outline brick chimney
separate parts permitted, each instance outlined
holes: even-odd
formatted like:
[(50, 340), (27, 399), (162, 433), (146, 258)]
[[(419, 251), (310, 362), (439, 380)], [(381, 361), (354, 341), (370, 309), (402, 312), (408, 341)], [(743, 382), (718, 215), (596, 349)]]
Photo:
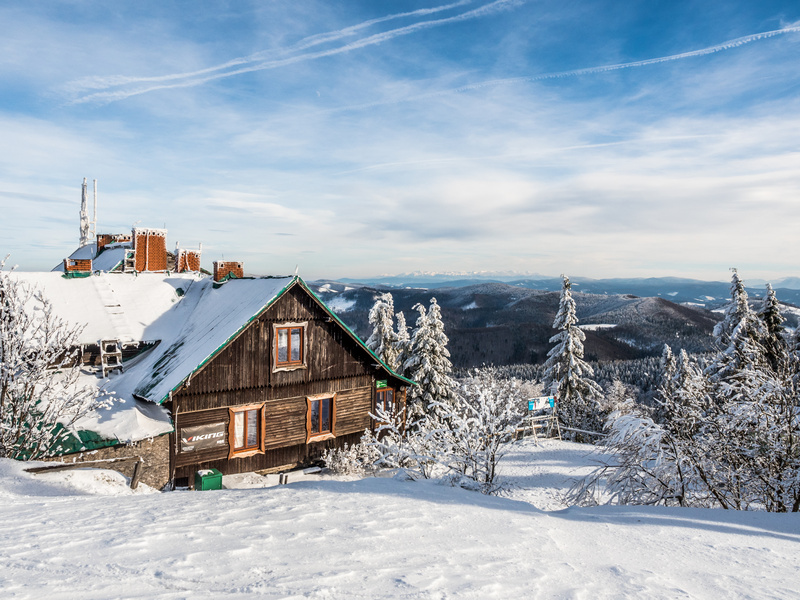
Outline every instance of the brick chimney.
[(213, 271), (214, 281), (220, 282), (228, 278), (243, 278), (243, 262), (223, 261), (214, 261), (213, 266)]
[(190, 271), (195, 272), (199, 272), (201, 268), (201, 250), (190, 250), (179, 248), (175, 252), (175, 257), (176, 263), (175, 270), (179, 273)]
[(92, 259), (78, 259), (64, 258), (64, 269), (65, 273), (90, 273), (92, 270)]
[(133, 248), (135, 256), (134, 268), (136, 272), (149, 271), (166, 271), (168, 267), (167, 262), (166, 237), (167, 231), (164, 229), (134, 228), (132, 232), (133, 244)]
[(96, 238), (97, 248), (97, 255), (99, 255), (108, 245), (118, 243), (132, 242), (132, 238), (131, 234), (97, 234)]

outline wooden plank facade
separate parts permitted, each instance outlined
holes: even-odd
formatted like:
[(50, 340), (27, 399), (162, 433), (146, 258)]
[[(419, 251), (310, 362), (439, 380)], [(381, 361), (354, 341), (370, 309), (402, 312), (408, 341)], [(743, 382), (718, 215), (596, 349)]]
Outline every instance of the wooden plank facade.
[[(375, 408), (376, 381), (383, 380), (396, 390), (398, 402), (404, 402), (406, 382), (383, 367), (299, 282), (293, 285), (174, 394), (168, 406), (172, 412), (175, 430), (170, 439), (170, 478), (179, 485), (192, 482), (194, 472), (200, 469), (215, 468), (226, 474), (254, 471), (276, 471), (311, 463), (320, 457), (325, 448), (357, 443), (365, 429), (374, 427), (369, 415)], [(243, 408), (258, 410), (258, 443), (256, 449), (236, 454), (234, 450), (232, 415)], [(285, 367), (277, 363), (277, 331), (282, 327), (302, 328), (302, 364)], [(227, 443), (214, 448), (185, 451), (181, 443), (186, 428), (214, 425), (225, 432)], [(317, 397), (329, 397), (332, 404), (331, 432), (313, 436), (310, 423), (311, 402)]]

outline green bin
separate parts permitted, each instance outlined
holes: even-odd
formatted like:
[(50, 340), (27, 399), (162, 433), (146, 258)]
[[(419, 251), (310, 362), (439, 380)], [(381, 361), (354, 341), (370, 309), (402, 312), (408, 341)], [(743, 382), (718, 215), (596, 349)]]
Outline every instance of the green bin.
[(222, 489), (222, 473), (216, 469), (197, 470), (195, 474), (194, 486), (195, 490), (199, 491), (208, 490), (218, 490)]

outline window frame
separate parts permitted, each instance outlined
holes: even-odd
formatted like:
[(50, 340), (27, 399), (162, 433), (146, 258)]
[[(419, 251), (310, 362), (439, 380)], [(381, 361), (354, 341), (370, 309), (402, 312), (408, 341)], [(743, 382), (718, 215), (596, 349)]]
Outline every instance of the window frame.
[(391, 401), (391, 408), (387, 410), (386, 404), (384, 400), (383, 407), (384, 411), (388, 414), (392, 415), (396, 412), (397, 402), (397, 395), (398, 393), (396, 389), (390, 386), (386, 386), (378, 389), (376, 389), (375, 404), (375, 408), (376, 414), (380, 404), (380, 396), (390, 391), (392, 396)]
[[(337, 393), (325, 393), (321, 394), (310, 395), (306, 397), (306, 443), (316, 442), (336, 438), (336, 415)], [(312, 419), (312, 405), (316, 402), (320, 402), (325, 399), (330, 399), (330, 430), (316, 432), (312, 432), (313, 428)]]
[[(257, 404), (229, 407), (228, 439), (229, 451), (228, 458), (246, 457), (265, 452), (266, 425), (265, 412), (265, 403)], [(245, 446), (241, 448), (235, 448), (235, 415), (249, 412), (251, 411), (257, 411), (257, 425), (258, 429), (257, 438), (257, 442), (255, 446)], [(247, 437), (247, 417), (245, 416), (244, 428), (245, 444)]]
[[(277, 323), (273, 324), (272, 363), (272, 368), (273, 372), (282, 371), (287, 371), (306, 368), (307, 345), (308, 321), (303, 322), (295, 322)], [(292, 349), (291, 340), (293, 329), (300, 329), (300, 359), (297, 361), (291, 361), (291, 353)], [(287, 341), (287, 361), (279, 361), (279, 332), (283, 330), (289, 330)]]

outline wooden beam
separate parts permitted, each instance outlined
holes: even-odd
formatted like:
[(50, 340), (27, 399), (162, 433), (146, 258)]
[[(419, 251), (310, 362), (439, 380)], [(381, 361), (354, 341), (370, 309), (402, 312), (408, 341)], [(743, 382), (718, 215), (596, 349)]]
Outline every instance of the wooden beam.
[(93, 461), (89, 461), (70, 463), (58, 463), (51, 465), (40, 467), (34, 467), (26, 469), (24, 471), (36, 474), (46, 472), (53, 472), (57, 471), (92, 467), (135, 461), (142, 461), (141, 457), (126, 457), (124, 458), (106, 459)]

